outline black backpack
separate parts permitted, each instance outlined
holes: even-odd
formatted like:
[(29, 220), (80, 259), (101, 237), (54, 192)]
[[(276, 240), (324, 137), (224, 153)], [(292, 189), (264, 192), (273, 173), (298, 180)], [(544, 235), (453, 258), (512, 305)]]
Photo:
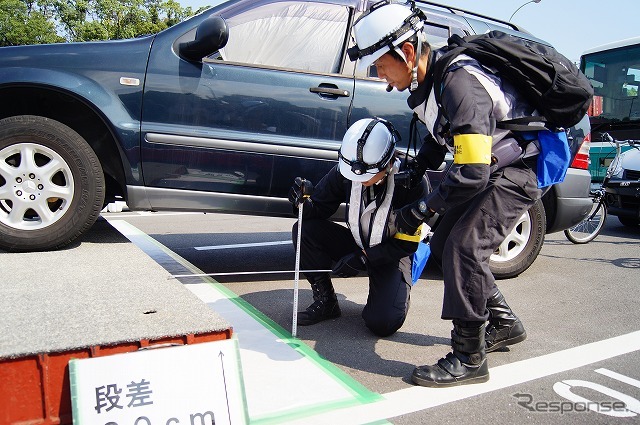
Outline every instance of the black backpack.
[[(557, 127), (568, 128), (578, 123), (586, 113), (594, 93), (593, 88), (586, 77), (573, 63), (550, 46), (497, 31), (492, 31), (486, 34), (463, 37), (454, 34), (448, 41), (448, 51), (434, 63), (434, 86), (437, 104), (441, 106), (441, 87), (445, 72), (455, 57), (463, 53), (475, 59), (481, 64), (497, 70), (497, 74), (513, 84), (538, 111), (546, 119), (548, 127)], [(501, 127), (516, 130), (520, 129), (513, 125)], [(527, 118), (510, 121), (525, 123)]]

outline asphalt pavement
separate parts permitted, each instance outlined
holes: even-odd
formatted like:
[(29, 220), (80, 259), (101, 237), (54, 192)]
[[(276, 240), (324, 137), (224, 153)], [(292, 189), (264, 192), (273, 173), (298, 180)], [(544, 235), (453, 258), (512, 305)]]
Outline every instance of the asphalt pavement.
[[(52, 253), (35, 257), (42, 263), (37, 268), (20, 270), (20, 279), (42, 278), (47, 272), (71, 276), (77, 261), (93, 261), (113, 270), (113, 275), (136, 285), (121, 258), (96, 253), (127, 249), (130, 260), (138, 262), (138, 272), (188, 288), (185, 298), (194, 296), (232, 326), (240, 347), (249, 416), (252, 423), (390, 423), (399, 424), (492, 422), (497, 423), (620, 423), (638, 420), (640, 413), (640, 369), (636, 361), (640, 345), (640, 316), (637, 310), (640, 230), (624, 228), (611, 216), (601, 236), (587, 245), (573, 245), (560, 233), (548, 235), (541, 253), (531, 268), (517, 278), (498, 282), (502, 292), (527, 329), (527, 341), (502, 351), (489, 354), (490, 382), (447, 389), (428, 389), (412, 385), (409, 378), (415, 365), (430, 364), (448, 352), (451, 324), (440, 319), (443, 285), (441, 274), (431, 266), (412, 290), (410, 313), (403, 327), (389, 338), (377, 338), (366, 329), (360, 316), (367, 294), (367, 277), (334, 280), (343, 316), (311, 327), (297, 327), (297, 338), (291, 338), (294, 275), (257, 273), (264, 271), (293, 270), (295, 255), (289, 240), (294, 219), (208, 214), (131, 213), (103, 213), (107, 221), (102, 221), (74, 247), (75, 261), (62, 260)], [(303, 278), (299, 283), (299, 309), (311, 303), (311, 290)], [(7, 264), (28, 254), (0, 254), (4, 275)], [(242, 272), (236, 276), (202, 276), (171, 278), (176, 275), (217, 273)], [(99, 273), (89, 279), (105, 279)]]

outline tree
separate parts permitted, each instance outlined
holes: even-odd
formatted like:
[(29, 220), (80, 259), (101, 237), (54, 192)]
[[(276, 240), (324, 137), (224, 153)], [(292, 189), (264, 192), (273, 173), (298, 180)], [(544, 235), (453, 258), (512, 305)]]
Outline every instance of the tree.
[(190, 7), (183, 8), (173, 0), (49, 0), (56, 11), (60, 24), (69, 41), (81, 41), (132, 38), (143, 35), (156, 33), (177, 23), (194, 14)]
[(4, 0), (0, 0), (0, 45), (34, 44), (70, 41), (88, 41), (130, 38), (156, 33), (176, 24), (195, 13), (191, 7), (183, 8), (174, 0)]
[(57, 34), (54, 22), (41, 10), (34, 8), (32, 4), (19, 0), (0, 0), (0, 46), (10, 46), (26, 44), (31, 44), (52, 43), (64, 41), (64, 38)]

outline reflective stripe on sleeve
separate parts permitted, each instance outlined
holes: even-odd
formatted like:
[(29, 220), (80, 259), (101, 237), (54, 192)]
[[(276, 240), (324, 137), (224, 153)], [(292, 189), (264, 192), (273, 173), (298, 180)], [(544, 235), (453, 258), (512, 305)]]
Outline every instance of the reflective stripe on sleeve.
[(454, 164), (490, 164), (491, 162), (492, 137), (490, 136), (478, 134), (465, 134), (461, 135), (454, 135)]

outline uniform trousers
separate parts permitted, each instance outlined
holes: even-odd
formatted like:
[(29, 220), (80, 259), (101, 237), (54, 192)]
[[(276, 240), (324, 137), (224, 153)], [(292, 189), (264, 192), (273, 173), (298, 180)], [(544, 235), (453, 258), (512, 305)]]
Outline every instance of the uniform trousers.
[[(369, 278), (369, 291), (366, 304), (362, 312), (362, 316), (367, 327), (375, 334), (379, 336), (388, 336), (396, 332), (403, 324), (408, 312), (410, 301), (410, 292), (411, 260), (408, 256), (400, 260), (391, 261), (380, 265), (368, 265), (366, 272)], [(311, 218), (303, 220), (303, 228), (301, 236), (300, 265), (302, 270), (325, 270), (332, 269), (333, 263), (348, 254), (361, 250), (356, 243), (349, 229), (344, 226), (329, 220)], [(306, 277), (312, 283), (322, 274), (307, 273)], [(297, 222), (293, 228), (292, 233), (294, 244), (297, 240)]]
[(489, 268), (489, 258), (512, 230), (524, 212), (528, 210), (542, 195), (543, 191), (537, 187), (537, 182), (533, 164), (527, 165), (522, 161), (491, 173), (487, 186), (478, 194), (468, 201), (447, 210), (438, 224), (430, 241), (432, 258), (441, 266), (444, 282), (444, 294), (442, 312), (442, 319), (475, 322), (486, 321), (489, 315), (486, 306), (486, 301), (496, 290), (495, 280)]

